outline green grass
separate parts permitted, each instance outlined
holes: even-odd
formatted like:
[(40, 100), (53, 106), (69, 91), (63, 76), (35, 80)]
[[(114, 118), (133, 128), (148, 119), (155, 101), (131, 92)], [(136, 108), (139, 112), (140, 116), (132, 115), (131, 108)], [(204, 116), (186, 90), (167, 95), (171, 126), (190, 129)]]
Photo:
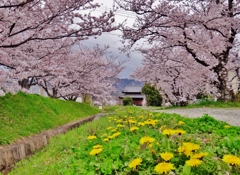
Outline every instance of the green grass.
[[(228, 172), (233, 175), (240, 174), (239, 166), (234, 167), (228, 165), (222, 161), (222, 157), (227, 154), (232, 154), (239, 157), (240, 147), (240, 127), (235, 127), (225, 128), (226, 123), (218, 121), (207, 115), (201, 118), (194, 119), (184, 118), (176, 114), (167, 114), (151, 113), (139, 109), (139, 108), (128, 107), (124, 110), (118, 109), (115, 115), (97, 120), (74, 129), (63, 135), (51, 139), (49, 145), (28, 159), (23, 160), (16, 165), (10, 174), (24, 175), (28, 175), (34, 174), (38, 175), (79, 174), (93, 175), (98, 174), (114, 174), (125, 175), (129, 174), (141, 175), (154, 174), (154, 168), (158, 163), (163, 161), (160, 158), (159, 153), (168, 151), (174, 154), (174, 158), (170, 161), (176, 168), (175, 173), (179, 175), (189, 174), (212, 175), (226, 174)], [(203, 165), (196, 167), (190, 169), (183, 164), (190, 158), (176, 152), (181, 142), (191, 142), (201, 145), (200, 151), (207, 152), (209, 155), (203, 158)], [(125, 128), (119, 128), (120, 136), (112, 139), (108, 142), (103, 142), (103, 139), (114, 133), (110, 130), (106, 130), (111, 125), (114, 129), (118, 123), (118, 119), (125, 120), (129, 118), (140, 121), (145, 121), (149, 119), (157, 119), (157, 124), (153, 126), (149, 125), (145, 125), (134, 132), (130, 132), (129, 128), (137, 124), (126, 124), (124, 121)], [(186, 134), (179, 136), (176, 135), (167, 137), (160, 132), (165, 128), (181, 128), (186, 131)], [(156, 139), (156, 144), (153, 143), (151, 148), (147, 145), (139, 146), (139, 140), (144, 136), (149, 136)], [(132, 159), (139, 157), (143, 159), (142, 165), (138, 166), (136, 171), (128, 167)], [(89, 154), (95, 144), (102, 144), (103, 150), (99, 155), (91, 156)], [(86, 138), (90, 135), (96, 135), (97, 139), (90, 141)], [(179, 121), (183, 121), (185, 124), (181, 126), (177, 126)], [(140, 118), (141, 115), (145, 118)], [(191, 172), (187, 173), (186, 170)]]
[(108, 113), (115, 112), (117, 110), (121, 110), (119, 109), (124, 110), (125, 108), (125, 106), (103, 106), (103, 110), (106, 112), (110, 112)]
[[(102, 119), (94, 121), (90, 123), (87, 123), (78, 128), (72, 130), (63, 135), (59, 135), (59, 136), (51, 139), (49, 144), (39, 152), (36, 153), (28, 159), (23, 159), (21, 162), (17, 163), (17, 169), (15, 169), (10, 173), (13, 175), (29, 174), (30, 175), (34, 174), (39, 175), (56, 175), (61, 174), (61, 169), (65, 167), (74, 166), (69, 162), (74, 154), (71, 150), (75, 147), (80, 147), (78, 146), (84, 147), (85, 145), (86, 139), (88, 135), (91, 135), (91, 129), (94, 128), (96, 132), (101, 132), (106, 129), (107, 123), (107, 118), (102, 118)], [(68, 174), (67, 172), (62, 174)]]
[[(188, 104), (190, 105), (179, 107), (181, 106), (170, 106), (165, 108), (165, 109), (182, 108), (201, 108), (205, 107), (212, 108), (240, 108), (240, 102), (230, 102), (214, 101), (207, 100), (203, 100), (199, 102), (194, 104)], [(160, 109), (163, 109), (161, 106)]]
[(189, 108), (206, 107), (219, 108), (240, 108), (240, 103), (238, 102), (227, 102), (215, 101), (203, 100), (199, 102), (199, 103), (187, 105), (186, 107)]
[(36, 95), (25, 94), (21, 92), (15, 95), (8, 94), (5, 96), (0, 98), (0, 145), (8, 144), (13, 142), (20, 138), (40, 133), (42, 131), (56, 127), (78, 119), (92, 115), (102, 111), (86, 104), (68, 101), (65, 101), (57, 99), (53, 99)]

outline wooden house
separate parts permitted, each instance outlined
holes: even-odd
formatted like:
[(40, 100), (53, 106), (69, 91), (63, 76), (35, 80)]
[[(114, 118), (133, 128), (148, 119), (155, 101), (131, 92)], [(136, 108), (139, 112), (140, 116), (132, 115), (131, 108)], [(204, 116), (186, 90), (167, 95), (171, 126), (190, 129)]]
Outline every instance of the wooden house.
[(145, 106), (146, 104), (145, 96), (142, 93), (142, 87), (138, 86), (126, 86), (124, 90), (122, 92), (123, 95), (118, 98), (122, 99), (127, 96), (133, 99), (133, 104), (137, 106)]

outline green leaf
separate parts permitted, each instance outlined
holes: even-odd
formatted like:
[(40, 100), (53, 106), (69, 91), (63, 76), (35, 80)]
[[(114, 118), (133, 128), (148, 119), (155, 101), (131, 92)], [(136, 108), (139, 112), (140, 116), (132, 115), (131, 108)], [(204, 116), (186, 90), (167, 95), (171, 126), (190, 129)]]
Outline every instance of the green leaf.
[(91, 171), (86, 174), (87, 175), (95, 175), (95, 172), (93, 171)]
[(190, 175), (191, 171), (191, 167), (185, 164), (183, 168), (183, 175)]

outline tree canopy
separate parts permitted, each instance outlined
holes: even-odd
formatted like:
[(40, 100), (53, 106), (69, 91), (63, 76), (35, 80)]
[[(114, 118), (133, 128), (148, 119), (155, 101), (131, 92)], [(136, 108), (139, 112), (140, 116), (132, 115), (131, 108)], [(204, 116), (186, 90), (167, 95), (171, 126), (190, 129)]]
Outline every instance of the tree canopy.
[[(122, 69), (122, 63), (115, 59), (107, 56), (105, 49), (90, 49), (82, 48), (74, 52), (72, 48), (81, 41), (93, 36), (97, 37), (104, 32), (108, 32), (118, 29), (122, 30), (126, 50), (137, 46), (137, 50), (141, 52), (144, 58), (141, 67), (137, 68), (133, 74), (134, 78), (156, 86), (162, 97), (167, 99), (173, 104), (193, 99), (199, 92), (212, 95), (222, 100), (233, 100), (235, 94), (240, 91), (240, 62), (239, 53), (240, 1), (232, 0), (206, 0), (202, 1), (196, 0), (164, 0), (160, 1), (148, 0), (114, 0), (120, 8), (135, 13), (137, 17), (133, 26), (115, 24), (114, 16), (116, 12), (115, 8), (98, 16), (91, 13), (101, 6), (92, 0), (61, 0), (57, 1), (41, 0), (2, 0), (0, 6), (0, 88), (6, 92), (26, 88), (33, 84), (38, 84), (44, 88), (50, 96), (55, 98), (62, 97), (69, 99), (75, 99), (76, 95), (83, 92), (87, 94), (94, 94), (94, 98), (98, 98), (112, 86), (113, 80)], [(47, 90), (51, 86), (52, 92)], [(91, 81), (91, 87), (87, 82)]]
[(91, 95), (94, 99), (102, 100), (110, 94), (113, 87), (114, 80), (118, 74), (122, 69), (122, 63), (109, 54), (108, 48), (101, 48), (97, 46), (90, 48), (83, 47), (80, 43), (80, 41), (88, 39), (88, 37), (93, 36), (97, 37), (104, 32), (108, 32), (117, 29), (119, 25), (115, 25), (114, 13), (114, 9), (103, 12), (99, 17), (90, 13), (100, 7), (100, 4), (93, 2), (93, 0), (61, 0), (57, 1), (41, 0), (4, 0), (0, 2), (0, 89), (6, 92), (13, 92), (19, 90), (25, 91), (32, 85), (38, 84), (46, 91), (49, 97), (58, 98), (62, 97), (63, 99), (74, 100), (82, 93)]
[[(135, 44), (141, 40), (144, 44), (136, 49), (144, 55), (143, 66), (135, 71), (134, 77), (139, 79), (156, 85), (162, 95), (173, 103), (193, 98), (199, 92), (203, 92), (207, 94), (211, 94), (223, 100), (232, 99), (233, 79), (237, 81), (239, 87), (239, 69), (240, 65), (239, 48), (240, 2), (232, 0), (207, 0), (203, 1), (195, 0), (188, 0), (184, 1), (174, 0), (170, 1), (166, 0), (161, 1), (145, 0), (115, 0), (123, 9), (136, 13), (137, 17), (133, 27), (126, 26), (122, 28), (124, 41), (127, 42), (126, 48), (130, 48)], [(233, 73), (233, 77), (229, 78), (229, 73)]]

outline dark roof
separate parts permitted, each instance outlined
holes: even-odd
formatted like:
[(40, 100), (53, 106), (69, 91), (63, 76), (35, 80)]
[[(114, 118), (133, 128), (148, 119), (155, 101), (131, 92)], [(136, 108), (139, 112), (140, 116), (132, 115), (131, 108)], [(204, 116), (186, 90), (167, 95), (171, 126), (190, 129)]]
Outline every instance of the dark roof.
[(142, 87), (138, 86), (126, 86), (124, 90), (122, 91), (125, 92), (137, 92), (141, 93), (142, 89)]

